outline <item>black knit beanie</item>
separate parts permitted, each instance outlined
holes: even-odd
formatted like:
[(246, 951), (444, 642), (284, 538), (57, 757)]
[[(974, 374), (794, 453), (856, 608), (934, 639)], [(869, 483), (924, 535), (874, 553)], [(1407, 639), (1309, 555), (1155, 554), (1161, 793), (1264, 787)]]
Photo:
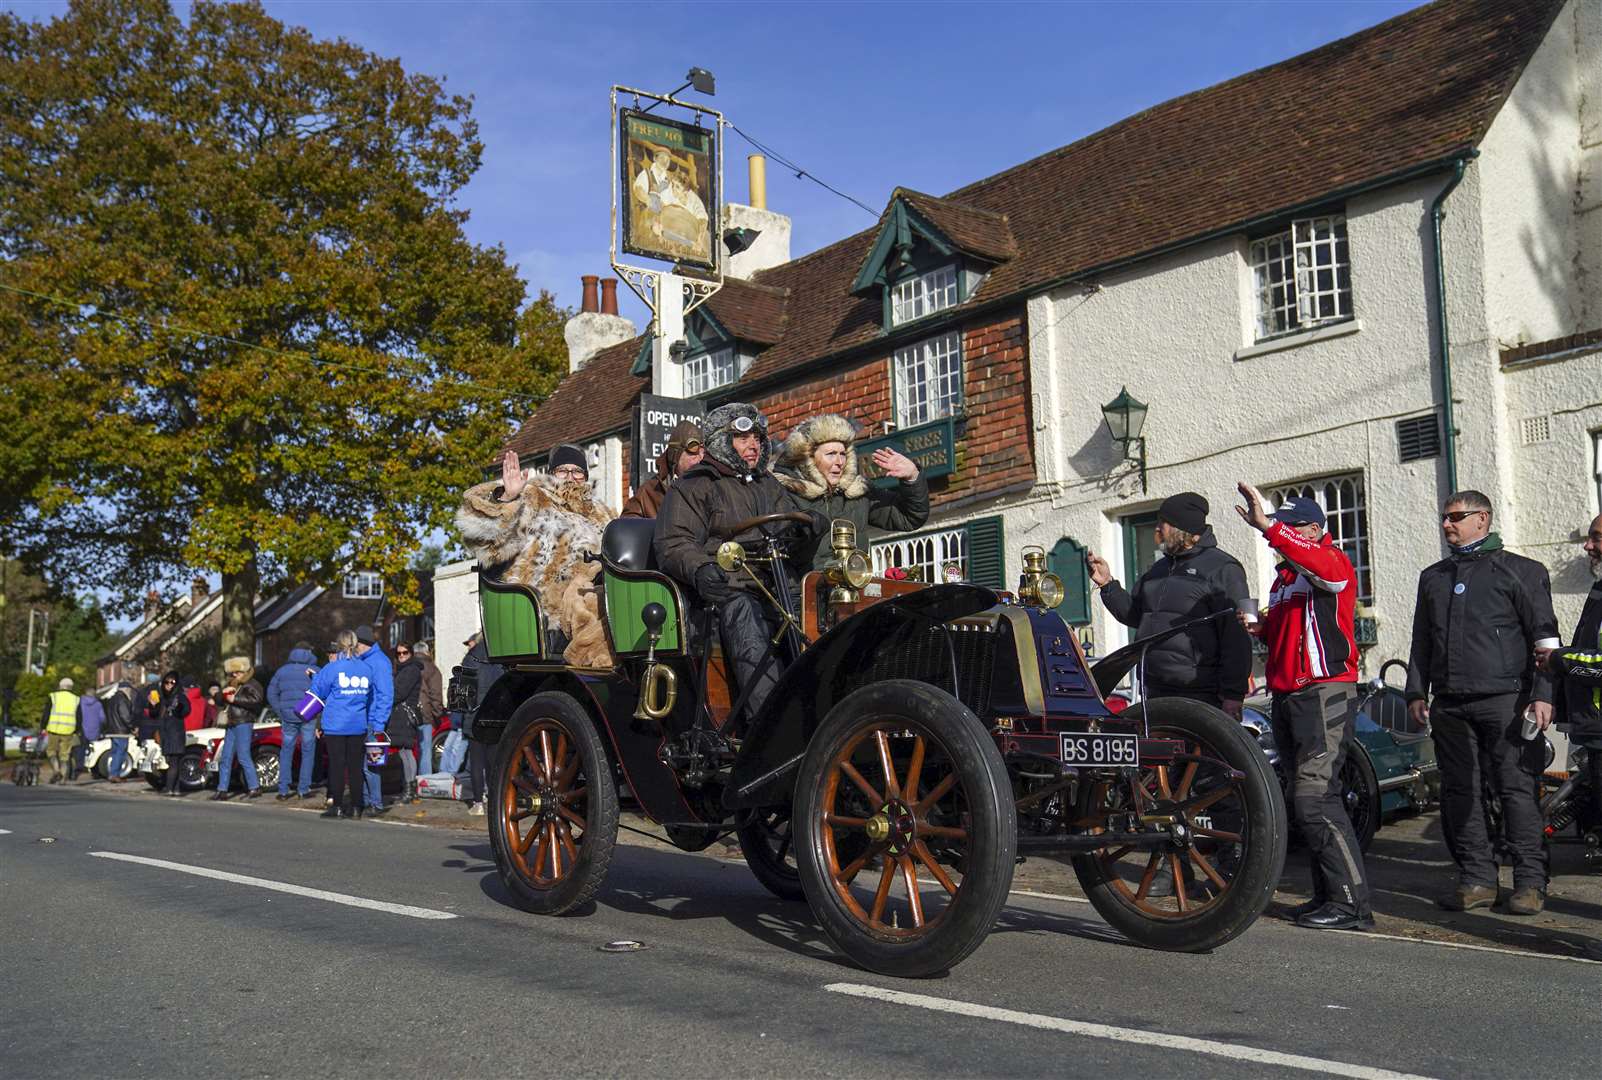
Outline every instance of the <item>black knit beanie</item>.
[(547, 470), (554, 472), (558, 468), (565, 465), (578, 466), (588, 478), (588, 467), (587, 458), (584, 452), (580, 447), (569, 444), (565, 444), (555, 447), (551, 452)]
[(1198, 535), (1204, 532), (1207, 526), (1206, 518), (1209, 511), (1209, 502), (1201, 495), (1194, 492), (1182, 492), (1169, 497), (1163, 501), (1159, 508), (1158, 517), (1162, 520), (1189, 534)]

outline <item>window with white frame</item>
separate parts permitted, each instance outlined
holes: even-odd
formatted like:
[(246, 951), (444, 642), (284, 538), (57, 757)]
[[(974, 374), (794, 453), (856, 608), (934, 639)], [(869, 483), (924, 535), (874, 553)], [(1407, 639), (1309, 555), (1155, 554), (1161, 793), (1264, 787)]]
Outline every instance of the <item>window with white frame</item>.
[(435, 635), (435, 623), (433, 615), (423, 615), (420, 620), (419, 635), (419, 640), (427, 642), (433, 642)]
[(1358, 586), (1357, 599), (1365, 603), (1372, 602), (1372, 586), (1366, 500), (1362, 475), (1354, 473), (1317, 479), (1274, 489), (1268, 495), (1275, 506), (1280, 506), (1290, 497), (1312, 498), (1326, 513), (1326, 528), (1336, 546), (1346, 554), (1353, 564), (1356, 573)]
[(1353, 311), (1346, 220), (1341, 214), (1295, 220), (1287, 230), (1251, 241), (1249, 252), (1256, 294), (1256, 337), (1258, 341), (1352, 318)]
[(893, 286), (891, 290), (891, 325), (896, 326), (956, 305), (958, 298), (958, 280), (955, 266), (947, 265), (911, 277)]
[(404, 635), (405, 625), (403, 620), (398, 619), (389, 623), (388, 632), (389, 644), (392, 650), (402, 642)]
[(381, 598), (383, 594), (383, 584), (381, 575), (375, 572), (359, 572), (348, 576), (344, 581), (343, 590), (343, 598), (366, 599), (374, 599)]
[(684, 375), (685, 379), (685, 393), (687, 397), (698, 397), (714, 389), (734, 382), (738, 374), (738, 368), (733, 348), (723, 348), (692, 357), (685, 361)]
[(882, 576), (888, 568), (898, 567), (912, 574), (915, 570), (917, 580), (934, 583), (943, 582), (942, 570), (949, 563), (955, 563), (961, 567), (963, 579), (968, 577), (967, 541), (968, 535), (967, 528), (960, 528), (872, 544), (871, 554), (874, 576)]
[(960, 334), (952, 332), (912, 344), (896, 351), (894, 357), (897, 415), (898, 427), (913, 427), (951, 416), (959, 410), (962, 396), (962, 371)]

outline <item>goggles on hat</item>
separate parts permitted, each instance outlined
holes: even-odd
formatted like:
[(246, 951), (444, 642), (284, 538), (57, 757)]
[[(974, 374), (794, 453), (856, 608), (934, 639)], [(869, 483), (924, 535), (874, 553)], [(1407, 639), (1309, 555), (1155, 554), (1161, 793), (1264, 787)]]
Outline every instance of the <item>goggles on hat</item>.
[(703, 449), (703, 444), (701, 440), (697, 439), (691, 441), (684, 445), (683, 452), (689, 453), (693, 454), (699, 452)]
[(729, 426), (735, 431), (741, 433), (747, 433), (753, 430), (756, 425), (754, 420), (748, 416), (741, 415), (732, 419)]

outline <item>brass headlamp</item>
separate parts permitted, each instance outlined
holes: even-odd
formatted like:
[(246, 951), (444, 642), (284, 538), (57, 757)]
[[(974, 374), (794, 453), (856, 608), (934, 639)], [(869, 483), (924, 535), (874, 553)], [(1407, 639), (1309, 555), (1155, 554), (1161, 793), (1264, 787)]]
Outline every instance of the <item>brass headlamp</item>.
[(1020, 579), (1018, 594), (1021, 601), (1025, 604), (1045, 609), (1055, 608), (1062, 603), (1065, 595), (1063, 584), (1058, 576), (1046, 570), (1046, 552), (1041, 546), (1030, 546), (1023, 549), (1022, 556), (1024, 569)]
[(831, 526), (830, 544), (833, 556), (825, 568), (825, 577), (832, 587), (828, 599), (830, 603), (853, 603), (859, 599), (860, 591), (870, 580), (872, 572), (868, 557), (856, 547), (856, 531), (854, 523), (846, 519), (833, 519)]

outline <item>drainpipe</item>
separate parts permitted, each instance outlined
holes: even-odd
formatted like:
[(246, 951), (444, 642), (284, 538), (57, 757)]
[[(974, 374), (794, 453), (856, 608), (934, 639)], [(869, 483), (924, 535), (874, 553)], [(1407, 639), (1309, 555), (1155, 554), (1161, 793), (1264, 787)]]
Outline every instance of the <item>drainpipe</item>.
[(1447, 495), (1458, 491), (1454, 410), (1446, 297), (1446, 281), (1442, 245), (1442, 225), (1445, 201), (1463, 179), (1468, 161), (1478, 157), (1478, 151), (1471, 151), (1453, 161), (1452, 176), (1430, 205), (1430, 224), (1436, 275), (1435, 321), (1440, 347), (1440, 368), (1443, 402), (1444, 448), (1447, 474)]

